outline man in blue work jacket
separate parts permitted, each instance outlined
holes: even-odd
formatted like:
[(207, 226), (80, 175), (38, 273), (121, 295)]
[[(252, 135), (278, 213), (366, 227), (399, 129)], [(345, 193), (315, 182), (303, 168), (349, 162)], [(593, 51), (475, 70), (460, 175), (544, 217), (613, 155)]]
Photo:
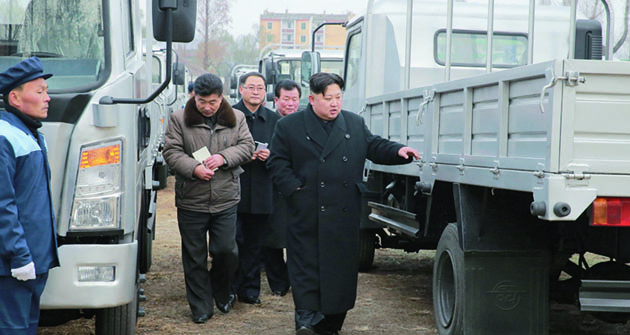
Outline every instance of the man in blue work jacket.
[(51, 77), (51, 74), (44, 74), (41, 62), (38, 58), (33, 57), (22, 61), (0, 73), (0, 89), (4, 102), (4, 108), (0, 110), (0, 189), (0, 335), (17, 335), (24, 334), (35, 335), (39, 319), (39, 303), (50, 269), (59, 265), (57, 250), (55, 226), (50, 187), (50, 170), (48, 162), (46, 145), (42, 133), (37, 130), (43, 125), (39, 120), (47, 117), (50, 98), (47, 93), (48, 87), (45, 80)]

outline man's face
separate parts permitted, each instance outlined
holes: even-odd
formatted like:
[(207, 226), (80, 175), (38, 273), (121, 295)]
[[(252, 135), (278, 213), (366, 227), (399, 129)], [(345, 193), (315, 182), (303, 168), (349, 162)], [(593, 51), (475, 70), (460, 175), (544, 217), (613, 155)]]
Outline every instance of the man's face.
[(222, 97), (220, 94), (211, 94), (207, 96), (201, 96), (194, 94), (196, 106), (200, 113), (207, 117), (209, 117), (215, 114), (220, 106), (221, 105)]
[(11, 105), (15, 107), (23, 113), (34, 119), (43, 119), (47, 117), (49, 100), (51, 100), (47, 92), (48, 88), (47, 82), (43, 78), (39, 78), (23, 84), (21, 89), (16, 89), (10, 92), (9, 100)]
[(327, 121), (334, 120), (339, 114), (341, 110), (342, 100), (342, 93), (340, 87), (336, 84), (332, 84), (327, 86), (324, 92), (319, 94), (312, 94), (309, 96), (309, 100), (316, 115), (322, 119)]
[(280, 88), (280, 96), (274, 98), (275, 103), (278, 111), (280, 115), (284, 117), (284, 116), (288, 115), (297, 111), (299, 104), (299, 94), (298, 89), (294, 87), (292, 90), (287, 90)]
[(257, 76), (251, 76), (246, 79), (244, 84), (239, 88), (243, 100), (246, 104), (257, 107), (263, 103), (266, 96), (265, 84), (263, 79)]

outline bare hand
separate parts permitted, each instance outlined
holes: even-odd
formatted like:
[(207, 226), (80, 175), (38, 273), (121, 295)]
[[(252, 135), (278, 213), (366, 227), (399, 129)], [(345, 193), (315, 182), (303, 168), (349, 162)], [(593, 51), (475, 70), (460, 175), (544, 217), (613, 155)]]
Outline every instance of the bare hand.
[(412, 157), (416, 159), (420, 159), (421, 157), (418, 151), (410, 147), (403, 147), (398, 151), (398, 155), (406, 159)]
[(262, 149), (260, 150), (255, 152), (254, 157), (254, 158), (259, 160), (264, 161), (269, 157), (270, 153), (269, 149)]
[(204, 161), (204, 165), (209, 169), (214, 171), (215, 170), (219, 168), (220, 166), (224, 165), (225, 161), (222, 155), (218, 154), (213, 154), (213, 155), (209, 157)]
[(194, 168), (194, 175), (199, 179), (209, 181), (213, 176), (215, 174), (214, 171), (205, 167), (203, 163)]

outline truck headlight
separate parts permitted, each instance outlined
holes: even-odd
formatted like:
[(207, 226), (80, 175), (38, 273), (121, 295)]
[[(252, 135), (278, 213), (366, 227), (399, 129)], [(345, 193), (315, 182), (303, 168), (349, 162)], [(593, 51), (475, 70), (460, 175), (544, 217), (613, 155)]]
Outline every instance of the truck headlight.
[(77, 179), (70, 223), (70, 230), (87, 230), (116, 229), (120, 227), (120, 219), (119, 210), (121, 202), (122, 168), (122, 140), (86, 146), (81, 147), (81, 159)]

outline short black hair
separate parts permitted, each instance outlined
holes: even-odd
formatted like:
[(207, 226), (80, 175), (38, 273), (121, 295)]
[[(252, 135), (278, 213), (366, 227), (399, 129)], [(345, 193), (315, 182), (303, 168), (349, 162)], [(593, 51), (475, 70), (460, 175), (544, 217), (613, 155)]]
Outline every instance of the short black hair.
[(188, 87), (187, 86), (188, 93), (192, 93), (194, 89), (194, 84), (193, 82), (189, 82)]
[(280, 97), (281, 89), (283, 89), (287, 91), (291, 91), (295, 88), (297, 88), (299, 96), (300, 98), (301, 96), (301, 89), (300, 87), (295, 81), (286, 79), (288, 80), (283, 80), (276, 84), (276, 86), (274, 90), (275, 97), (278, 98)]
[(316, 94), (324, 94), (328, 86), (333, 84), (337, 84), (341, 90), (344, 88), (344, 82), (342, 78), (338, 75), (334, 73), (320, 72), (311, 76), (309, 83), (311, 93)]
[(244, 85), (248, 78), (252, 76), (256, 76), (262, 79), (266, 89), (266, 80), (264, 76), (260, 73), (255, 71), (253, 71), (243, 75), (239, 78), (239, 82), (240, 86)]
[(195, 80), (194, 85), (194, 91), (197, 96), (208, 96), (213, 94), (222, 95), (223, 91), (223, 84), (220, 78), (213, 74), (208, 73), (200, 76)]

